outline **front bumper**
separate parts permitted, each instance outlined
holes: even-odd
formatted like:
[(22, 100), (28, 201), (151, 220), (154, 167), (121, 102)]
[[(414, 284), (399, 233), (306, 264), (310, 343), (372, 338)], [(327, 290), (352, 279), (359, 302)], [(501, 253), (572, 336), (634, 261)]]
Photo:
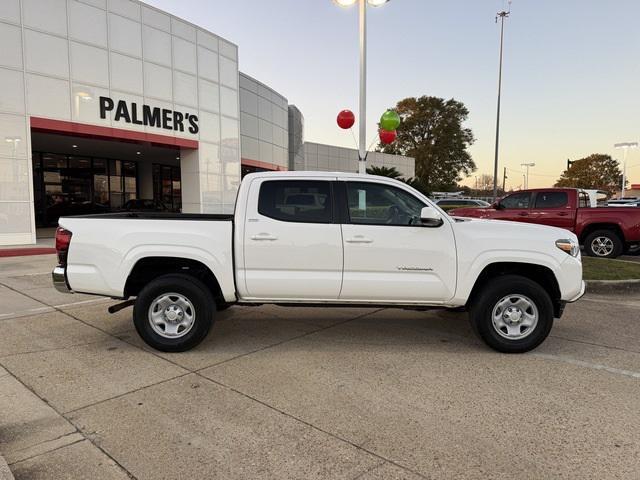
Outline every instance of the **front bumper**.
[(581, 288), (579, 293), (575, 296), (567, 301), (567, 303), (571, 303), (575, 302), (581, 298), (583, 296), (584, 296), (586, 289), (586, 285), (585, 281), (582, 281), (581, 284)]
[(66, 277), (66, 271), (65, 267), (60, 266), (56, 266), (52, 272), (52, 277), (53, 285), (59, 292), (64, 293), (74, 293), (69, 286)]

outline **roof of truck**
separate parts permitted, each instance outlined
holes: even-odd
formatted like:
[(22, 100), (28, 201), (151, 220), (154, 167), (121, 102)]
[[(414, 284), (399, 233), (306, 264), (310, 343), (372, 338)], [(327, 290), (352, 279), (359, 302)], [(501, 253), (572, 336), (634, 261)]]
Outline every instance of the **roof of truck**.
[(373, 175), (344, 172), (316, 171), (267, 171), (263, 172), (257, 172), (248, 174), (246, 177), (250, 176), (254, 178), (261, 177), (284, 177), (288, 176), (293, 177), (318, 177), (357, 178), (367, 177), (371, 178), (375, 177), (379, 179), (381, 178), (389, 180), (391, 178)]

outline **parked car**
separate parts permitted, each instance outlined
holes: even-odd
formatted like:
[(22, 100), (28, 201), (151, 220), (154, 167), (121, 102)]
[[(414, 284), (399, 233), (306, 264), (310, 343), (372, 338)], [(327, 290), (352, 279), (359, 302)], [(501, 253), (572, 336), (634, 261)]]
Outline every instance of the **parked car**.
[(614, 258), (635, 247), (640, 243), (640, 210), (608, 207), (593, 207), (586, 191), (578, 189), (554, 188), (552, 189), (535, 189), (519, 191), (506, 196), (488, 208), (465, 208), (452, 210), (448, 213), (454, 216), (504, 220), (540, 224), (563, 228), (576, 234), (588, 255), (599, 257)]
[[(61, 291), (73, 291), (123, 299), (136, 298), (112, 309), (135, 303), (133, 316), (136, 329), (147, 344), (162, 351), (183, 351), (196, 346), (207, 334), (217, 311), (234, 304), (322, 305), (327, 306), (379, 306), (416, 309), (441, 308), (468, 309), (474, 330), (490, 347), (503, 352), (525, 352), (538, 346), (549, 334), (554, 318), (561, 317), (565, 303), (576, 301), (584, 292), (580, 252), (576, 235), (558, 228), (476, 220), (453, 220), (422, 194), (402, 182), (384, 177), (297, 171), (256, 173), (245, 176), (238, 192), (234, 215), (147, 213), (118, 213), (61, 219), (55, 240), (60, 264), (53, 271), (53, 284)], [(293, 210), (287, 200), (301, 194), (308, 200), (295, 199)]]
[(457, 208), (471, 207), (480, 208), (486, 208), (490, 206), (490, 203), (482, 200), (476, 199), (464, 199), (448, 198), (446, 199), (442, 199), (436, 200), (436, 204), (441, 208), (446, 211)]
[(123, 211), (136, 212), (166, 212), (170, 210), (164, 203), (158, 200), (152, 199), (132, 199), (125, 202), (121, 210)]
[(49, 226), (55, 226), (61, 216), (71, 216), (93, 214), (105, 213), (109, 211), (109, 206), (91, 201), (70, 199), (61, 195), (48, 195), (46, 198), (45, 214), (43, 223)]

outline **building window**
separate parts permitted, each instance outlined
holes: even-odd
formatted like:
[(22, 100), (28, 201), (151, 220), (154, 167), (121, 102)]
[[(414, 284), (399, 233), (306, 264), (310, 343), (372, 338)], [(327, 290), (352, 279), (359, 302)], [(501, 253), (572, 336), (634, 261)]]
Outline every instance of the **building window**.
[(168, 209), (172, 211), (180, 211), (182, 206), (181, 201), (181, 174), (180, 167), (156, 164), (153, 164), (153, 184), (154, 200), (163, 204)]
[(65, 155), (43, 152), (33, 152), (34, 164), (34, 192), (37, 227), (55, 226), (61, 216), (68, 216), (99, 213), (104, 213), (121, 208), (126, 200), (136, 198), (138, 190), (137, 179), (137, 163), (118, 160)]

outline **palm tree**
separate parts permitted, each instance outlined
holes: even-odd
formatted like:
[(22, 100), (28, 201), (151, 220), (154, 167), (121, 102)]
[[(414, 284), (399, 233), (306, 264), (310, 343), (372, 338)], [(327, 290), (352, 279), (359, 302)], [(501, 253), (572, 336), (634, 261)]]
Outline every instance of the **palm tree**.
[(366, 169), (366, 173), (372, 175), (382, 176), (394, 179), (401, 179), (402, 175), (401, 173), (397, 171), (395, 167), (384, 167), (386, 166), (379, 167), (375, 166), (371, 166)]

